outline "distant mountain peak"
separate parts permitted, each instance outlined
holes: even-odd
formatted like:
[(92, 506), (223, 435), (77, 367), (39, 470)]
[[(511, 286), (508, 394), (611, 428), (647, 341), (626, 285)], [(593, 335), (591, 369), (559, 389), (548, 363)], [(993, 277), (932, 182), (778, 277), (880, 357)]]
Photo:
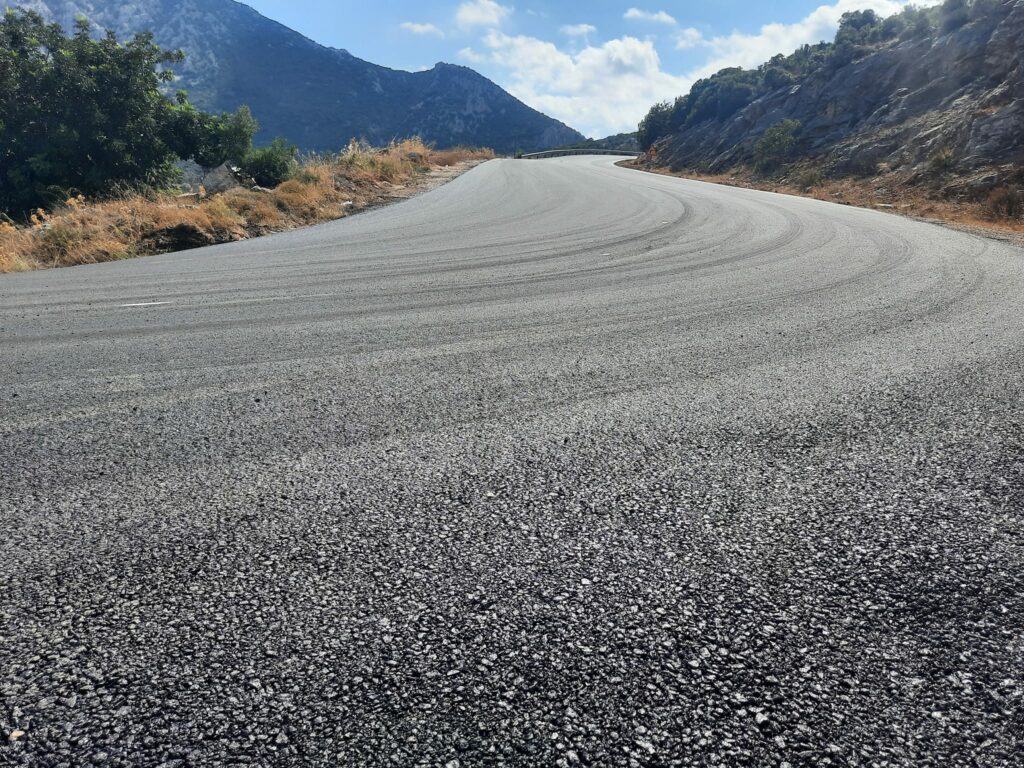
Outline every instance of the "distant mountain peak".
[(504, 153), (548, 148), (583, 139), (580, 133), (522, 103), (485, 77), (464, 66), (440, 61), (424, 74), (394, 70), (359, 59), (343, 48), (327, 48), (233, 0), (27, 0), (13, 5), (38, 11), (46, 18), (70, 28), (78, 16), (86, 17), (97, 30), (112, 29), (123, 39), (141, 31), (151, 31), (162, 48), (184, 50), (187, 60), (174, 68), (179, 78), (174, 87), (187, 89), (193, 102), (204, 109), (222, 111), (248, 104), (262, 126), (258, 142), (282, 135), (306, 150), (335, 151), (356, 137), (381, 145), (393, 139), (415, 135), (441, 147), (463, 144), (487, 146)]

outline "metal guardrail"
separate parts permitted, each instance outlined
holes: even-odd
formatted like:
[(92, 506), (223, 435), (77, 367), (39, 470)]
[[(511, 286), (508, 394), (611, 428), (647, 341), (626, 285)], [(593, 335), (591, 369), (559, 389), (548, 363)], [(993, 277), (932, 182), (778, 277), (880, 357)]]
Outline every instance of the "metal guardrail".
[(543, 159), (566, 156), (579, 155), (608, 155), (630, 157), (639, 157), (643, 153), (617, 150), (585, 149), (566, 149), (564, 150), (552, 150), (522, 155), (521, 159)]

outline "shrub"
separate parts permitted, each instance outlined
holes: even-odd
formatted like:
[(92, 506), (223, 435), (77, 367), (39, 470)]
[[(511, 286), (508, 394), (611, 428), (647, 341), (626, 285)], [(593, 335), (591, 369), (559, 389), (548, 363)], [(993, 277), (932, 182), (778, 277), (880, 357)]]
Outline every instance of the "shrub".
[(987, 200), (986, 207), (990, 216), (997, 219), (1017, 219), (1024, 216), (1024, 190), (1001, 187), (992, 191)]
[(936, 171), (943, 171), (951, 169), (956, 164), (956, 156), (954, 151), (946, 146), (933, 152), (929, 159), (929, 163), (932, 169)]
[(885, 166), (880, 162), (878, 154), (873, 151), (863, 149), (852, 154), (846, 166), (847, 172), (852, 175), (859, 178), (867, 178), (876, 176), (882, 171)]
[(290, 144), (284, 138), (277, 138), (269, 146), (252, 150), (241, 162), (241, 169), (261, 186), (271, 188), (275, 187), (291, 178), (296, 172), (298, 168), (297, 156), (298, 148)]
[(797, 133), (801, 127), (801, 123), (796, 120), (788, 119), (779, 122), (768, 128), (754, 147), (754, 153), (755, 169), (759, 172), (769, 172), (777, 169), (793, 156), (798, 144)]
[(806, 169), (800, 172), (796, 179), (796, 183), (799, 188), (805, 190), (809, 190), (821, 185), (824, 181), (824, 177), (822, 171), (816, 168)]

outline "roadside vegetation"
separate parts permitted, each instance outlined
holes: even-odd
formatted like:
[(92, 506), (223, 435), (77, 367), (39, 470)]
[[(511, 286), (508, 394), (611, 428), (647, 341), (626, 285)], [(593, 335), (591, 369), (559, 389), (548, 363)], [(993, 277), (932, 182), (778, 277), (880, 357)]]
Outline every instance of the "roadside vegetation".
[(761, 173), (770, 173), (777, 170), (790, 160), (796, 152), (798, 145), (798, 133), (802, 126), (798, 120), (787, 119), (779, 122), (768, 128), (754, 147), (754, 168)]
[[(252, 147), (259, 124), (247, 108), (215, 116), (196, 109), (182, 91), (170, 98), (163, 91), (174, 79), (169, 67), (182, 60), (181, 53), (162, 51), (147, 33), (122, 44), (111, 34), (96, 40), (83, 20), (71, 36), (33, 12), (8, 9), (0, 19), (0, 272), (94, 263), (236, 240), (337, 218), (403, 195), (433, 170), (494, 157), (489, 150), (461, 148), (438, 152), (414, 137), (379, 149), (354, 141), (337, 154), (305, 156), (282, 138), (264, 147)], [(181, 161), (193, 161), (204, 175), (218, 167), (223, 191), (212, 195), (200, 184), (196, 193), (181, 194)]]
[(170, 66), (184, 59), (180, 52), (162, 51), (147, 33), (121, 44), (111, 32), (101, 39), (92, 38), (88, 23), (81, 19), (70, 37), (58, 24), (49, 25), (35, 12), (8, 9), (0, 19), (0, 209), (11, 222), (57, 202), (81, 195), (89, 197), (109, 192), (113, 187), (164, 188), (176, 181), (178, 159), (190, 159), (207, 168), (242, 159), (250, 152), (257, 124), (246, 107), (230, 114), (211, 115), (194, 108), (183, 91), (169, 98), (162, 89), (174, 81)]
[[(284, 152), (293, 158), (286, 168), (286, 177), (272, 188), (238, 186), (216, 195), (201, 193), (181, 196), (171, 192), (130, 192), (91, 201), (82, 196), (69, 197), (56, 206), (35, 211), (23, 225), (0, 221), (0, 273), (101, 262), (228, 242), (340, 218), (354, 212), (398, 198), (409, 196), (431, 171), (492, 158), (492, 151), (465, 148), (437, 151), (414, 138), (380, 149), (354, 142), (339, 154), (295, 158), (287, 146)], [(270, 174), (283, 169), (270, 162)]]
[(784, 172), (767, 176), (752, 168), (738, 167), (722, 173), (712, 174), (691, 170), (674, 171), (641, 162), (627, 161), (619, 165), (649, 172), (726, 185), (808, 197), (841, 204), (877, 209), (900, 215), (941, 223), (956, 229), (987, 235), (992, 234), (1024, 247), (1024, 167), (1019, 172), (1017, 186), (995, 188), (979, 199), (948, 199), (931, 188), (917, 184), (911, 173), (889, 172), (869, 177), (827, 178), (819, 167), (806, 160), (788, 166)]

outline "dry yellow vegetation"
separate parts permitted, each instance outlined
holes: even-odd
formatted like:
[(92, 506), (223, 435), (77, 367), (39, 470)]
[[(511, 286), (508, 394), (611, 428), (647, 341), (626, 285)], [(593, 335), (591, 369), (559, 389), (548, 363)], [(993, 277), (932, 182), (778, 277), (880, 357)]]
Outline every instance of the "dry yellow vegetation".
[(127, 195), (94, 202), (75, 196), (53, 211), (38, 211), (23, 226), (0, 221), (0, 272), (7, 272), (95, 263), (232, 241), (334, 219), (402, 195), (396, 187), (414, 184), (434, 169), (493, 158), (491, 150), (464, 148), (437, 151), (413, 138), (379, 150), (355, 143), (339, 154), (306, 158), (295, 176), (272, 190), (236, 188), (215, 196)]
[(740, 167), (723, 174), (708, 174), (695, 171), (673, 171), (643, 162), (627, 161), (619, 165), (648, 172), (731, 186), (795, 195), (860, 207), (881, 209), (899, 215), (936, 222), (953, 228), (996, 237), (1024, 246), (1024, 196), (1015, 189), (998, 188), (983, 200), (965, 200), (947, 199), (928, 187), (915, 183), (909, 173), (888, 172), (875, 177), (828, 179), (814, 166), (796, 167), (783, 179), (760, 178), (752, 169)]

